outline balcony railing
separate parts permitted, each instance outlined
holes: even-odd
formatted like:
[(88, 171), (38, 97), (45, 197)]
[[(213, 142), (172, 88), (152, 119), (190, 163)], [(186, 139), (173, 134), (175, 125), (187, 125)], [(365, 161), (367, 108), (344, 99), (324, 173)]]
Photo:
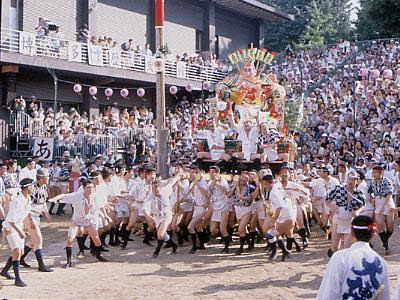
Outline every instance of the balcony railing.
[[(99, 46), (61, 39), (56, 37), (48, 36), (40, 37), (35, 33), (12, 30), (1, 28), (1, 37), (0, 52), (15, 53), (29, 56), (44, 57), (52, 59), (92, 65), (111, 69), (116, 68), (154, 74), (154, 58), (151, 56), (146, 56), (133, 52), (120, 50), (120, 48), (106, 48)], [(197, 81), (208, 81), (216, 83), (222, 80), (227, 74), (223, 72), (206, 66), (190, 65), (183, 62), (178, 62), (166, 60), (165, 65), (165, 72), (167, 76)]]

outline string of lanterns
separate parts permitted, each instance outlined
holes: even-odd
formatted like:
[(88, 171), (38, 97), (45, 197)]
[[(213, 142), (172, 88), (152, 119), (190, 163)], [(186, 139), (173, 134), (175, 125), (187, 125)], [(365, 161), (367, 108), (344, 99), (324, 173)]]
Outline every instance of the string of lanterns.
[[(95, 86), (83, 85), (76, 82), (73, 87), (74, 92), (78, 94), (82, 93), (83, 86), (89, 86), (89, 93), (94, 99), (98, 92), (98, 88)], [(146, 94), (145, 89), (141, 87), (142, 88), (130, 88), (132, 90), (136, 90), (136, 95), (142, 99)], [(129, 95), (129, 89), (127, 88), (113, 88), (117, 90), (120, 89), (120, 96), (123, 98), (127, 98)], [(107, 101), (114, 94), (114, 90), (108, 86), (104, 91), (104, 95), (107, 97)], [(178, 87), (174, 85), (169, 87), (169, 93), (172, 95), (176, 95), (178, 92)], [(202, 85), (203, 90), (211, 90), (211, 83), (208, 81), (204, 81)], [(193, 85), (188, 83), (185, 87), (185, 90), (190, 93), (193, 91)], [(63, 81), (62, 82), (72, 83), (73, 82)], [(153, 88), (152, 86), (148, 88)]]

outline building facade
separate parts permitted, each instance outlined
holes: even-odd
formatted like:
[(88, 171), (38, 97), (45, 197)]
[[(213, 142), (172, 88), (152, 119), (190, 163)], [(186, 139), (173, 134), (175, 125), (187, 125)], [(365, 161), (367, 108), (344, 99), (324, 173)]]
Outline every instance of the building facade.
[[(76, 44), (77, 33), (84, 24), (88, 25), (89, 35), (97, 38), (101, 36), (112, 37), (118, 44), (116, 48), (120, 49), (121, 44), (132, 38), (134, 44), (143, 47), (147, 42), (155, 53), (154, 0), (1, 0), (0, 58), (1, 72), (0, 90), (3, 104), (0, 112), (1, 156), (8, 152), (8, 129), (9, 111), (5, 109), (17, 94), (27, 99), (34, 96), (45, 104), (53, 105), (56, 98), (58, 104), (74, 106), (92, 113), (98, 113), (99, 106), (118, 101), (122, 106), (142, 105), (155, 106), (155, 74), (147, 67), (152, 65), (150, 59), (137, 56), (131, 57), (129, 53), (118, 53), (117, 66), (111, 63), (111, 52), (103, 49), (100, 59), (101, 65), (90, 63), (92, 48), (86, 44)], [(292, 19), (291, 16), (254, 0), (165, 0), (165, 39), (171, 52), (169, 56), (170, 60), (166, 67), (166, 84), (181, 87), (191, 84), (196, 89), (200, 89), (202, 81), (218, 82), (225, 75), (220, 72), (193, 66), (178, 66), (174, 60), (177, 55), (200, 53), (206, 60), (214, 53), (221, 59), (226, 59), (229, 52), (252, 44), (256, 47), (263, 47), (263, 21), (270, 20)], [(136, 96), (134, 89), (129, 99), (123, 99), (117, 91), (109, 100), (104, 95), (104, 90), (100, 90), (96, 101), (92, 100), (85, 87), (81, 94), (73, 93), (73, 83), (78, 83), (119, 89), (123, 87), (132, 88), (145, 87), (146, 93), (145, 100)], [(52, 37), (38, 38), (37, 33), (39, 18), (43, 18), (53, 32), (57, 26), (62, 34), (61, 42), (57, 47)], [(71, 57), (71, 50), (79, 46), (78, 59)], [(27, 47), (26, 41), (31, 42)]]

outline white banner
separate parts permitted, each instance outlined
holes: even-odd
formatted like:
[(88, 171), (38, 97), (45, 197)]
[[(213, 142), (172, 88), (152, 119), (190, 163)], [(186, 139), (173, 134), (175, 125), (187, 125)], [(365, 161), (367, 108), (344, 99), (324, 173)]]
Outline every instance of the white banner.
[(33, 153), (34, 156), (37, 156), (42, 160), (48, 161), (53, 159), (53, 154), (54, 138), (50, 138), (34, 137), (33, 140), (34, 140)]
[(185, 78), (187, 77), (186, 68), (186, 63), (182, 61), (178, 61), (180, 62), (177, 62), (176, 67), (176, 74), (177, 78)]
[(77, 42), (69, 41), (68, 46), (68, 60), (71, 62), (81, 62), (82, 60), (82, 48), (81, 43)]
[(156, 72), (154, 68), (154, 66), (155, 58), (152, 56), (145, 56), (145, 72), (148, 73), (155, 74)]
[(117, 67), (117, 68), (121, 67), (121, 51), (118, 49), (110, 48), (108, 54), (109, 52), (109, 66), (112, 67)]
[(100, 46), (92, 45), (88, 45), (88, 61), (90, 65), (103, 66), (103, 56), (102, 47)]
[(20, 32), (19, 35), (19, 53), (27, 55), (35, 56), (36, 54), (36, 34), (24, 32)]

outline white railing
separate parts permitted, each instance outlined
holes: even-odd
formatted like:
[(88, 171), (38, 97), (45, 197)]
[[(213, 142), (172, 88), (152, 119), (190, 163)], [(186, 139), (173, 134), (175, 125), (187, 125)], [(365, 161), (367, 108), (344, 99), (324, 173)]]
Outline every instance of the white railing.
[[(62, 40), (49, 36), (38, 37), (35, 33), (24, 32), (1, 28), (1, 37), (0, 52), (17, 53), (23, 55), (43, 57), (65, 61), (76, 62), (84, 64), (99, 65), (103, 67), (112, 69), (117, 68), (135, 71), (153, 73), (152, 68), (153, 61), (147, 57), (137, 53), (120, 50), (119, 48), (101, 48), (101, 53), (96, 52), (98, 56), (94, 58), (97, 62), (93, 62), (94, 46), (67, 40)], [(216, 83), (222, 80), (226, 75), (226, 73), (209, 67), (193, 65), (183, 64), (178, 65), (175, 61), (169, 61), (167, 60), (165, 64), (165, 72), (167, 76), (198, 81), (208, 81)], [(117, 57), (110, 62), (110, 51)], [(92, 60), (88, 59), (92, 53)]]
[(10, 113), (10, 119), (9, 130), (12, 135), (17, 135), (21, 138), (27, 138), (33, 136), (37, 136), (50, 137), (51, 134), (43, 129), (42, 122), (40, 121), (36, 121), (30, 116), (26, 113), (18, 110)]

